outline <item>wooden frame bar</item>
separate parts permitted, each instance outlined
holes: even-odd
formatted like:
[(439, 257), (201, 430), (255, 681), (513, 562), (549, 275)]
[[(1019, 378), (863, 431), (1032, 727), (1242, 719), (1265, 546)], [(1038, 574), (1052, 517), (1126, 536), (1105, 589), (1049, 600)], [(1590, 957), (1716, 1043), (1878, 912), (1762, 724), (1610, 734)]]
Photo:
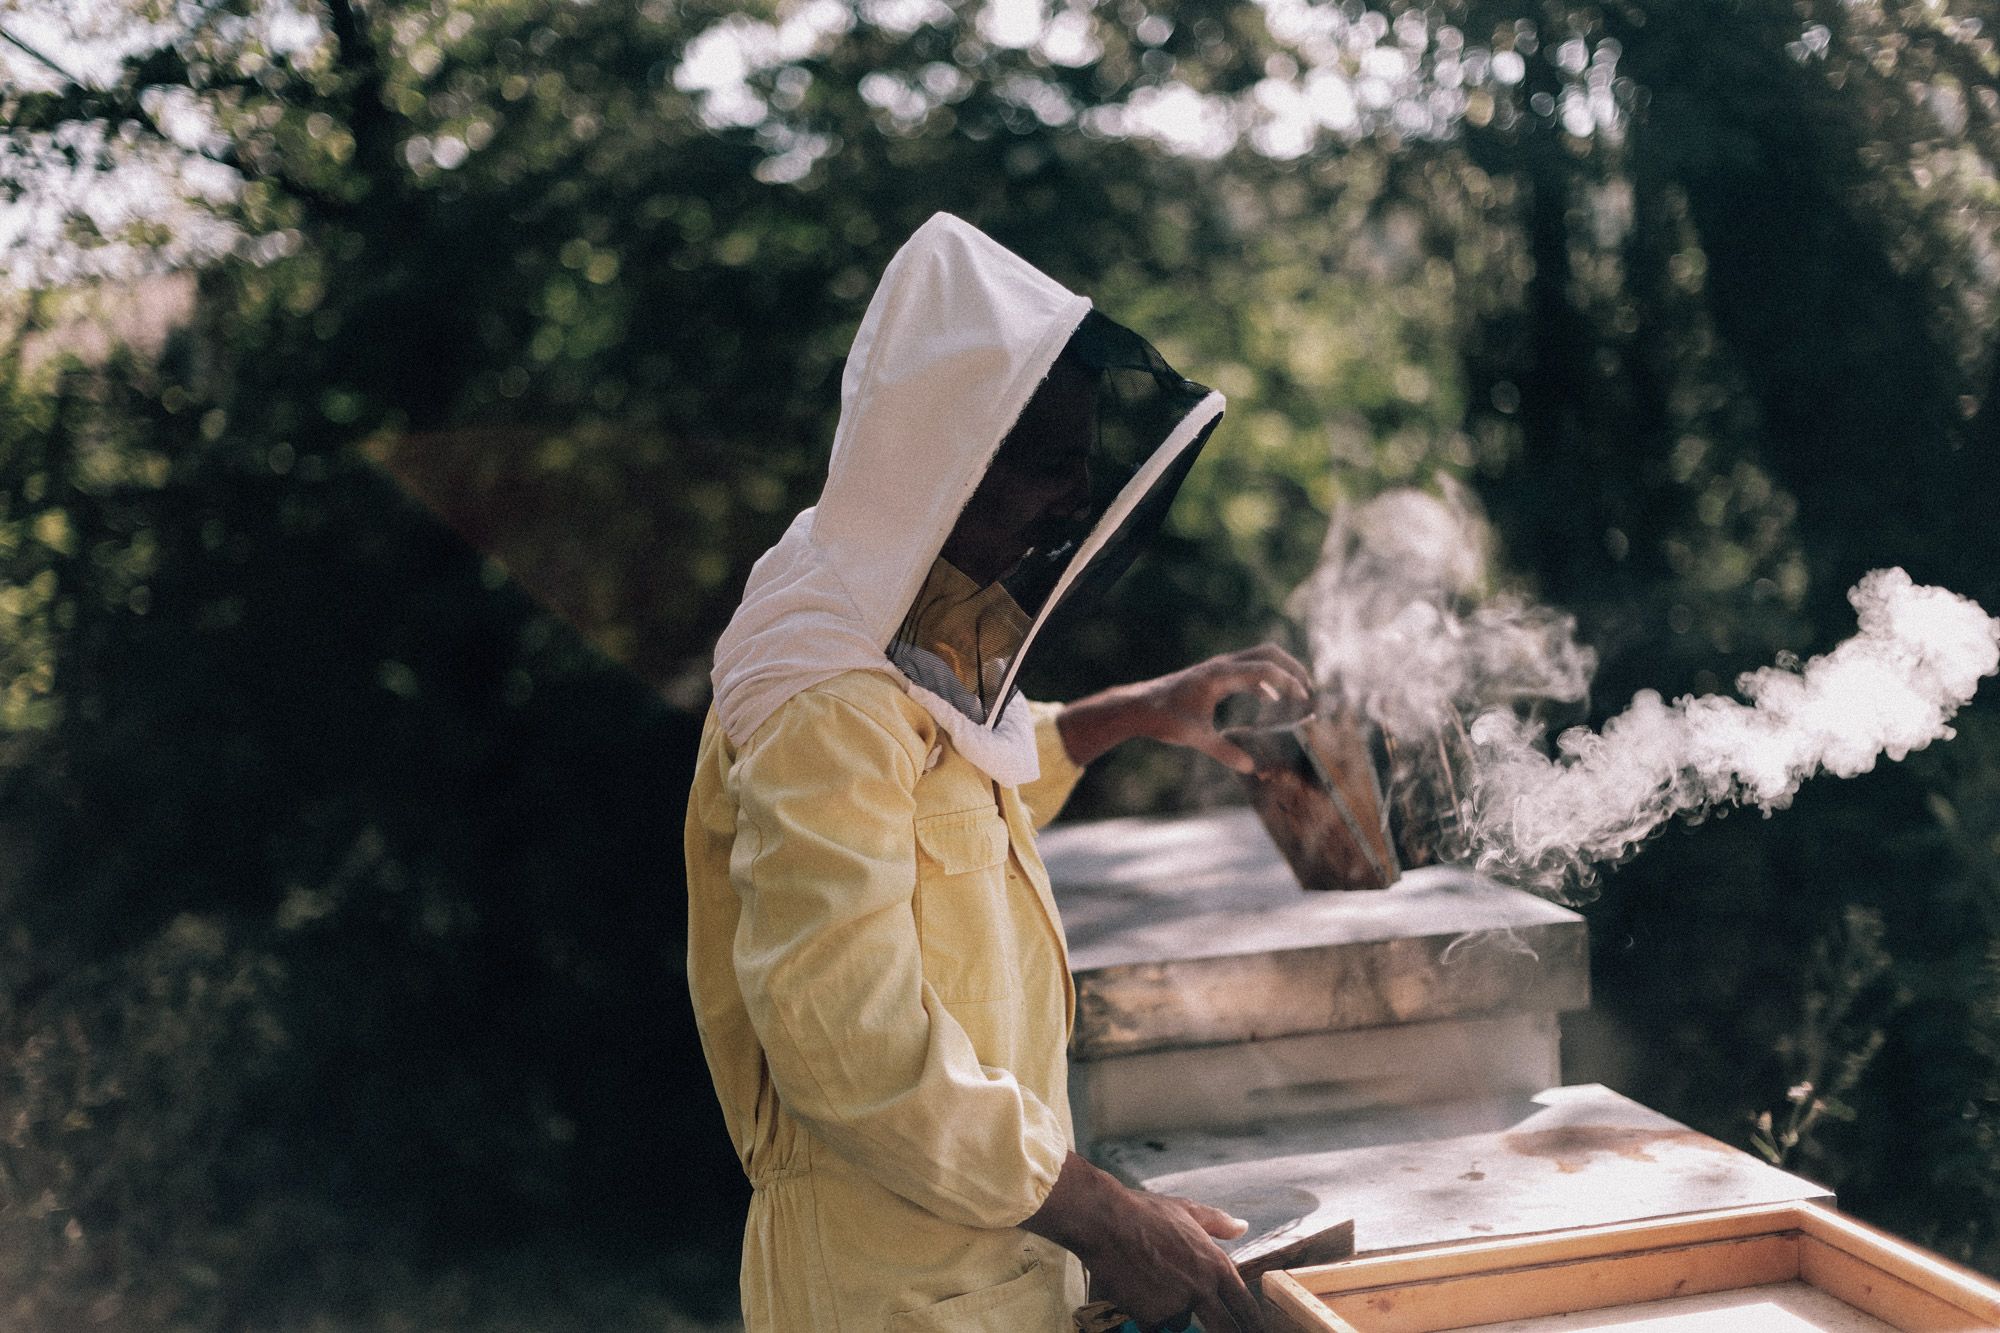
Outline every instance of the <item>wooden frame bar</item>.
[(1280, 1326), (1301, 1333), (1430, 1333), (1505, 1320), (1535, 1318), (1794, 1281), (1804, 1282), (1899, 1330), (1915, 1333), (1970, 1333), (2000, 1329), (2000, 1284), (1817, 1204), (1781, 1204), (1492, 1241), (1464, 1243), (1268, 1273), (1262, 1291)]

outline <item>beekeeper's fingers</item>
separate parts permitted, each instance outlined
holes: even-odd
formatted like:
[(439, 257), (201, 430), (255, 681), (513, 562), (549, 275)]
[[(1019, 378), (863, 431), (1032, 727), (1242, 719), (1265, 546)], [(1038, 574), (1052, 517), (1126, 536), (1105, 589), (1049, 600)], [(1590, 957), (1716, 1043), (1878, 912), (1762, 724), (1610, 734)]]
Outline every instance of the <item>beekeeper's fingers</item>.
[(1304, 699), (1310, 693), (1298, 680), (1280, 666), (1267, 660), (1233, 654), (1225, 657), (1214, 659), (1193, 670), (1193, 680), (1201, 698), (1212, 706), (1233, 694), (1260, 693), (1271, 698), (1273, 692), (1296, 699)]
[(1246, 1233), (1249, 1224), (1243, 1219), (1237, 1218), (1221, 1209), (1186, 1198), (1175, 1198), (1188, 1214), (1208, 1235), (1220, 1239), (1235, 1239)]
[(1310, 673), (1294, 656), (1276, 644), (1262, 644), (1242, 651), (1244, 656), (1276, 666), (1283, 676), (1276, 681), (1279, 686), (1294, 697), (1302, 700), (1310, 697), (1312, 690)]

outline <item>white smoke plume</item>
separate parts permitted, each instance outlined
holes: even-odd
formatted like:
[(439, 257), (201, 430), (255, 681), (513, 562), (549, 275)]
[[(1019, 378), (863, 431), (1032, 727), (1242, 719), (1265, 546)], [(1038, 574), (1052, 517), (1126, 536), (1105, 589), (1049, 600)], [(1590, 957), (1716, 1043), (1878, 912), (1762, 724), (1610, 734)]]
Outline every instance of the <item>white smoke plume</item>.
[(1598, 732), (1571, 727), (1548, 748), (1539, 704), (1583, 700), (1597, 663), (1593, 651), (1576, 641), (1574, 617), (1486, 588), (1491, 535), (1468, 492), (1443, 482), (1443, 496), (1398, 489), (1335, 517), (1318, 566), (1288, 608), (1304, 625), (1315, 679), (1325, 702), (1373, 725), (1389, 738), (1384, 792), (1401, 819), (1405, 850), (1473, 864), (1499, 879), (1560, 898), (1590, 885), (1597, 867), (1625, 859), (1675, 815), (1697, 817), (1724, 805), (1752, 805), (1768, 813), (1789, 804), (1802, 782), (1819, 772), (1851, 777), (1953, 734), (1949, 720), (2000, 666), (2000, 621), (1947, 589), (1916, 585), (1901, 568), (1872, 571), (1848, 594), (1860, 617), (1860, 633), (1804, 665), (1789, 659), (1739, 678), (1740, 699), (1716, 695), (1666, 700), (1646, 690)]
[(1392, 734), (1409, 737), (1432, 732), (1491, 707), (1535, 700), (1578, 701), (1585, 697), (1597, 660), (1591, 649), (1576, 642), (1574, 617), (1509, 595), (1485, 592), (1491, 537), (1470, 493), (1441, 477), (1442, 497), (1413, 489), (1389, 490), (1355, 510), (1342, 509), (1333, 520), (1314, 574), (1293, 594), (1289, 609), (1304, 625), (1313, 672), (1320, 690)]
[(1588, 881), (1594, 865), (1621, 860), (1670, 818), (1741, 803), (1769, 812), (1788, 806), (1803, 781), (1821, 772), (1846, 777), (1869, 771), (1883, 755), (1894, 760), (1954, 734), (1948, 720), (1975, 695), (1980, 680), (2000, 669), (2000, 623), (1972, 601), (1941, 588), (1916, 585), (1900, 567), (1871, 571), (1848, 595), (1859, 616), (1859, 633), (1801, 666), (1786, 662), (1743, 675), (1736, 683), (1743, 700), (1712, 695), (1667, 701), (1647, 690), (1597, 732), (1575, 727), (1558, 736), (1553, 757), (1541, 751), (1542, 727), (1511, 712), (1487, 711), (1471, 723), (1472, 762), (1462, 831), (1478, 868), (1514, 883), (1552, 893)]

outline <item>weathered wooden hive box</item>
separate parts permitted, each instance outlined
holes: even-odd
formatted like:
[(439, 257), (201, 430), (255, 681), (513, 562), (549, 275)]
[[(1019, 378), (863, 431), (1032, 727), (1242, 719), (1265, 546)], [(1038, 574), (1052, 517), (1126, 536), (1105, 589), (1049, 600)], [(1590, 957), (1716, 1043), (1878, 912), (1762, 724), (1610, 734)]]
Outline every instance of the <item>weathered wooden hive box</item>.
[(1587, 933), (1581, 916), (1458, 869), (1435, 867), (1409, 872), (1387, 890), (1346, 893), (1303, 892), (1250, 809), (1231, 809), (1191, 817), (1118, 820), (1053, 829), (1041, 841), (1067, 931), (1077, 994), (1072, 1085), (1082, 1139), (1178, 1127), (1228, 1128), (1302, 1113), (1409, 1105), (1502, 1090), (1539, 1091), (1558, 1081), (1559, 1013), (1588, 1005)]

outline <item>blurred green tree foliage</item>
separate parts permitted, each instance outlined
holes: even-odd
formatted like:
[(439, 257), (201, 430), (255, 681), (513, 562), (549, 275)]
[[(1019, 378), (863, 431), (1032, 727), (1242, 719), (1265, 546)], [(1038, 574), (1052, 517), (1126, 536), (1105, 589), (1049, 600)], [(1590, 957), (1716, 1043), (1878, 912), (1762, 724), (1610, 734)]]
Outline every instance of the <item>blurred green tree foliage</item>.
[[(1976, 5), (1767, 1), (1064, 4), (331, 1), (294, 22), (260, 6), (162, 7), (115, 72), (86, 78), (18, 30), (19, 3), (0, 12), (21, 77), (0, 93), (9, 197), (44, 199), (148, 165), (223, 178), (172, 225), (126, 207), (63, 212), (62, 252), (107, 260), (213, 234), (190, 319), (157, 355), (47, 356), (47, 330), (79, 283), (20, 291), (1, 389), (0, 1030), (16, 1114), (0, 1155), (4, 1296), (24, 1328), (95, 1312), (137, 1326), (226, 1327), (332, 1307), (364, 1322), (416, 1307), (465, 1327), (508, 1313), (390, 1287), (563, 1227), (687, 1301), (730, 1298), (741, 1191), (681, 997), (678, 820), (712, 644), (754, 559), (818, 489), (846, 343), (888, 254), (936, 208), (962, 214), (1148, 335), (1233, 407), (1150, 559), (1036, 665), (1032, 692), (1055, 698), (1272, 635), (1340, 500), (1451, 472), (1485, 497), (1518, 577), (1578, 615), (1605, 658), (1593, 719), (1641, 688), (1712, 691), (1781, 650), (1818, 651), (1852, 629), (1841, 593), (1865, 569), (1894, 562), (2000, 607), (1988, 530), (2000, 439), (1991, 320), (2000, 66)], [(1600, 1003), (1631, 1043), (1627, 1092), (1828, 1179), (1862, 1215), (2000, 1271), (2000, 983), (1990, 962), (2000, 853), (2000, 726), (1983, 703), (1950, 745), (1854, 783), (1820, 783), (1781, 817), (1671, 833), (1610, 879), (1593, 910)], [(1229, 796), (1215, 773), (1138, 750), (1094, 771), (1076, 813), (1155, 809)]]

